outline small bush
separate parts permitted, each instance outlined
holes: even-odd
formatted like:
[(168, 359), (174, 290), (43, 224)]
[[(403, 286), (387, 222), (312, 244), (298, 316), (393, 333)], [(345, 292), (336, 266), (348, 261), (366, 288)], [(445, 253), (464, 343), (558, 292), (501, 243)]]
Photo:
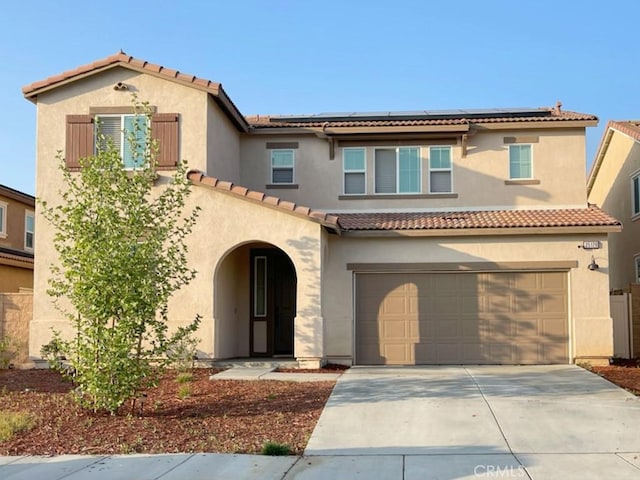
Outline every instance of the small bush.
[(31, 429), (35, 425), (35, 420), (33, 416), (25, 412), (6, 412), (0, 411), (0, 443), (9, 440), (14, 434)]
[(4, 369), (8, 368), (11, 364), (11, 360), (15, 357), (16, 353), (16, 345), (12, 338), (7, 335), (0, 337), (0, 369)]
[(181, 384), (178, 390), (178, 396), (180, 399), (184, 399), (190, 396), (191, 394), (191, 387), (189, 383), (183, 383), (185, 384)]
[(269, 441), (263, 445), (262, 450), (262, 455), (275, 456), (286, 456), (291, 454), (291, 448), (287, 445)]
[(176, 382), (180, 384), (182, 384), (190, 382), (193, 380), (193, 373), (189, 372), (180, 372), (176, 377)]
[(194, 363), (197, 358), (197, 348), (200, 340), (194, 336), (192, 332), (187, 332), (172, 343), (167, 352), (167, 357), (171, 366), (180, 372), (186, 372), (194, 367)]

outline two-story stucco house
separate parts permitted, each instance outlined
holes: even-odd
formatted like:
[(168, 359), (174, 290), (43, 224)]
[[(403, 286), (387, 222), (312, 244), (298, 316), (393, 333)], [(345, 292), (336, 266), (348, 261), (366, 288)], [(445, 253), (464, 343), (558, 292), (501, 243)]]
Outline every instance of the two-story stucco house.
[(29, 290), (33, 289), (34, 267), (35, 221), (35, 197), (0, 184), (0, 293)]
[[(191, 264), (199, 271), (197, 278), (170, 301), (170, 315), (173, 326), (202, 314), (200, 356), (206, 358), (289, 356), (308, 366), (325, 361), (353, 364), (508, 364), (571, 363), (578, 359), (605, 360), (612, 354), (612, 327), (608, 305), (607, 234), (621, 229), (617, 220), (587, 204), (585, 184), (585, 128), (597, 124), (596, 116), (547, 108), (428, 111), (246, 117), (239, 112), (220, 84), (130, 57), (123, 52), (24, 87), (23, 95), (37, 105), (37, 196), (52, 202), (62, 184), (54, 156), (63, 148), (68, 168), (78, 168), (77, 158), (93, 154), (96, 119), (113, 123), (114, 140), (130, 120), (130, 92), (135, 92), (153, 108), (152, 131), (160, 143), (159, 175), (175, 167), (177, 159), (188, 159), (193, 190), (188, 203), (203, 208), (190, 241)], [(30, 352), (35, 356), (50, 337), (50, 328), (68, 328), (45, 294), (49, 265), (57, 259), (51, 245), (52, 228), (41, 221), (36, 256), (34, 319), (31, 326)]]

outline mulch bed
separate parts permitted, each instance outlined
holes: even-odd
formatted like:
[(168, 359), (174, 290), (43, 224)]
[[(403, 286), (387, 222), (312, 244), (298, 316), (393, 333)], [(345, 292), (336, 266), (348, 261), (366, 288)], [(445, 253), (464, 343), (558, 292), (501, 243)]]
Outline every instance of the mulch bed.
[(603, 377), (613, 383), (621, 387), (626, 389), (635, 395), (640, 397), (640, 368), (636, 367), (637, 361), (629, 361), (619, 365), (615, 365), (600, 367), (591, 367), (591, 371)]
[(116, 415), (94, 414), (76, 406), (72, 398), (72, 386), (55, 372), (48, 370), (0, 370), (0, 409), (10, 411), (27, 411), (36, 417), (37, 423), (32, 430), (17, 435), (8, 441), (0, 444), (0, 455), (110, 454), (139, 453), (213, 452), (228, 453), (260, 453), (264, 443), (268, 441), (289, 445), (293, 454), (302, 454), (315, 425), (335, 383), (331, 381), (297, 383), (293, 382), (261, 381), (209, 380), (209, 376), (219, 370), (197, 369), (193, 371), (193, 380), (187, 384), (190, 391), (189, 396), (178, 395), (183, 384), (176, 382), (176, 372), (169, 372), (162, 380), (158, 388), (149, 390), (141, 412), (138, 404), (133, 412), (130, 404), (124, 405)]

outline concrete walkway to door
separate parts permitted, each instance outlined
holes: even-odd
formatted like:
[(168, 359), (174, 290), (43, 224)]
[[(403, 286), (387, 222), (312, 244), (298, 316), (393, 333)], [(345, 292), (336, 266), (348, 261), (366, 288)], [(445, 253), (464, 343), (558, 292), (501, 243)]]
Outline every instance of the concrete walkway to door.
[(404, 478), (431, 478), (448, 479), (492, 477), (541, 479), (640, 478), (640, 399), (597, 376), (574, 365), (545, 366), (355, 367), (343, 374), (336, 386), (311, 437), (305, 452), (311, 462), (306, 468), (312, 470), (314, 461), (319, 468), (335, 462), (378, 463), (373, 458), (366, 460), (363, 456), (376, 455), (380, 462), (400, 462)]

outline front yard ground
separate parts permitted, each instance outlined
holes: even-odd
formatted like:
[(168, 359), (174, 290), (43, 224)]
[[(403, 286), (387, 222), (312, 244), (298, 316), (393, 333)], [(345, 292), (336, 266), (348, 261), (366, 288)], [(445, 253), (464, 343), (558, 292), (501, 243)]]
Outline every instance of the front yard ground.
[(331, 381), (298, 383), (273, 381), (210, 381), (209, 376), (217, 370), (195, 369), (191, 380), (179, 379), (177, 372), (169, 372), (162, 380), (158, 388), (149, 391), (140, 411), (140, 400), (133, 411), (129, 403), (114, 416), (89, 413), (77, 407), (71, 397), (72, 386), (51, 370), (0, 370), (0, 410), (28, 412), (34, 418), (35, 424), (31, 430), (15, 434), (12, 439), (0, 443), (0, 455), (111, 454), (197, 452), (260, 453), (264, 444), (270, 442), (289, 446), (292, 454), (301, 455), (335, 383)]
[(603, 377), (613, 383), (629, 391), (635, 395), (640, 397), (640, 368), (636, 366), (635, 362), (626, 362), (620, 365), (615, 365), (600, 367), (591, 367), (590, 370), (595, 373)]

